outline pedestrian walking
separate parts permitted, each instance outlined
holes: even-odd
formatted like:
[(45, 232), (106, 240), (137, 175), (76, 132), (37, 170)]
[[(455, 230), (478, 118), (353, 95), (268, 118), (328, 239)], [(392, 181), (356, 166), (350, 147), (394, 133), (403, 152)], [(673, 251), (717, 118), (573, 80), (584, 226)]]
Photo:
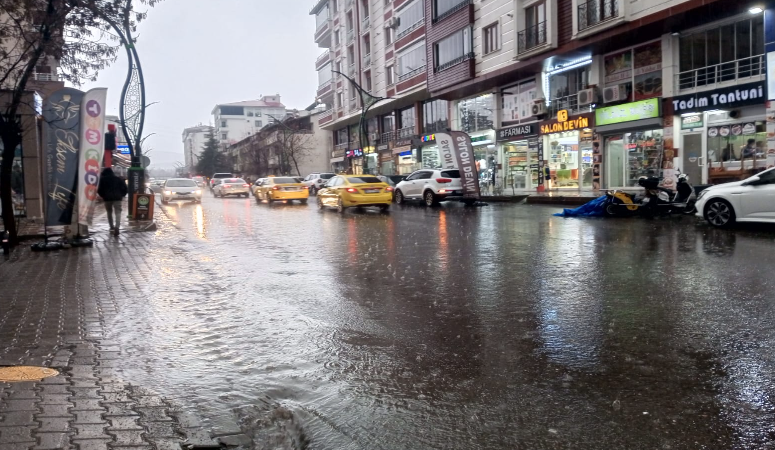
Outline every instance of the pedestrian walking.
[(128, 192), (127, 186), (124, 180), (115, 175), (111, 168), (105, 168), (102, 172), (98, 188), (98, 193), (103, 200), (106, 210), (111, 234), (118, 236), (120, 227), (120, 220), (122, 212), (122, 204), (123, 198), (127, 196)]

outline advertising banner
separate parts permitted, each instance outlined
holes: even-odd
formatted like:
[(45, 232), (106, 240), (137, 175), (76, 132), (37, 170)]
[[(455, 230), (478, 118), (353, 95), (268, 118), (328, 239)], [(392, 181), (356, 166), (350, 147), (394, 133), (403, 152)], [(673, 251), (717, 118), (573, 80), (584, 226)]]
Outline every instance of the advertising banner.
[(441, 167), (445, 169), (452, 169), (456, 168), (460, 171), (464, 197), (480, 199), (479, 179), (470, 136), (466, 133), (458, 131), (453, 131), (448, 133), (437, 133), (436, 138), (439, 149), (439, 153), (441, 160)]
[(105, 122), (105, 111), (107, 88), (96, 88), (87, 92), (82, 99), (81, 112), (80, 156), (78, 166), (81, 172), (78, 188), (78, 223), (84, 225), (91, 225), (93, 217), (104, 150), (105, 140), (104, 136)]
[(78, 154), (80, 146), (80, 115), (81, 101), (84, 95), (82, 91), (70, 88), (63, 88), (50, 95), (44, 107), (43, 116), (46, 124), (44, 141), (46, 146), (45, 159), (45, 226), (69, 225), (72, 223), (73, 211), (76, 195), (78, 167)]
[(631, 121), (655, 118), (660, 117), (660, 102), (658, 98), (635, 102), (595, 109), (596, 119), (596, 126), (601, 126)]

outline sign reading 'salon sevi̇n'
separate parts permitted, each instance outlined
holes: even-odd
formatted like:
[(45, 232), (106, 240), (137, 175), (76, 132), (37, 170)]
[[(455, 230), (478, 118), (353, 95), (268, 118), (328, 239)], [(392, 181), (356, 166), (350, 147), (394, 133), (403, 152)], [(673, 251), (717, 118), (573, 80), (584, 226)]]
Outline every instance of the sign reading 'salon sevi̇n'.
[(738, 107), (755, 104), (761, 104), (763, 107), (766, 100), (767, 94), (765, 82), (758, 82), (732, 86), (681, 96), (674, 97), (672, 101), (675, 114), (691, 112), (700, 112), (715, 109), (725, 109)]

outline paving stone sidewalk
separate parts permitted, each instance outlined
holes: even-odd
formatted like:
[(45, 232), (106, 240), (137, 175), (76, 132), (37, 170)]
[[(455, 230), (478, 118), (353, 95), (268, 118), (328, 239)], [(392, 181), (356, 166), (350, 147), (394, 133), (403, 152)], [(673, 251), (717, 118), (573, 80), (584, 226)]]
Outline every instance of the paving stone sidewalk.
[[(106, 337), (109, 325), (122, 318), (122, 305), (127, 301), (137, 301), (140, 285), (150, 278), (149, 266), (142, 263), (153, 243), (153, 233), (127, 232), (118, 237), (109, 236), (106, 227), (97, 227), (94, 248), (70, 249), (47, 253), (32, 253), (28, 245), (17, 248), (8, 258), (0, 258), (0, 366), (35, 365), (56, 368), (61, 375), (38, 382), (0, 383), (0, 450), (35, 449), (142, 449), (221, 448), (197, 419), (154, 392), (117, 378), (114, 369), (122, 364), (122, 349)], [(243, 435), (222, 438), (223, 443), (237, 443), (250, 448)]]

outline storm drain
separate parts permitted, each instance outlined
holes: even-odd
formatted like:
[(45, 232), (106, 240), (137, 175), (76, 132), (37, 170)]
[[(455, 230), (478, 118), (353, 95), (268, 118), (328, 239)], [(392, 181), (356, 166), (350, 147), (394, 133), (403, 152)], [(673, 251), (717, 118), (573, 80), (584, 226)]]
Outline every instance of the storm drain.
[(0, 382), (12, 382), (35, 381), (54, 376), (60, 373), (56, 370), (44, 367), (28, 366), (14, 366), (10, 367), (0, 367)]

